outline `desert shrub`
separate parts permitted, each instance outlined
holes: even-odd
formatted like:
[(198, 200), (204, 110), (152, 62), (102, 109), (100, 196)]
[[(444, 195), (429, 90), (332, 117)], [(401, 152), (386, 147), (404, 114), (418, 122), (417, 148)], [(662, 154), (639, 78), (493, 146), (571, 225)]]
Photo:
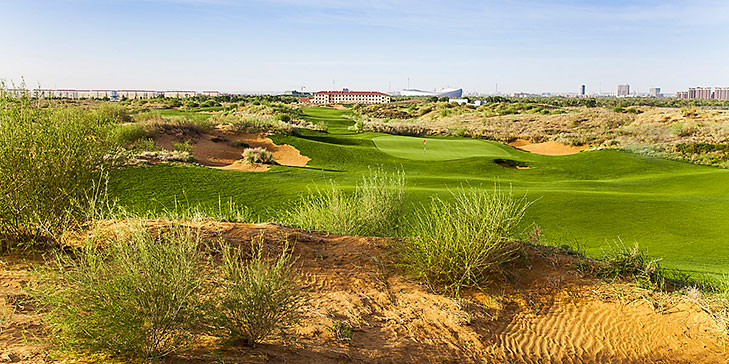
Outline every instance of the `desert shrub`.
[(397, 233), (400, 227), (400, 221), (402, 212), (405, 180), (404, 173), (389, 174), (379, 170), (373, 170), (357, 184), (353, 193), (346, 193), (333, 183), (328, 189), (322, 190), (318, 189), (300, 200), (296, 206), (288, 213), (285, 219), (290, 224), (307, 229), (354, 235), (370, 235), (391, 236)]
[(127, 147), (135, 143), (140, 140), (147, 138), (149, 135), (143, 126), (135, 123), (136, 124), (129, 124), (119, 125), (112, 127), (110, 134), (112, 140), (118, 145)]
[(193, 147), (190, 143), (190, 140), (188, 140), (184, 142), (177, 142), (173, 143), (173, 149), (178, 152), (192, 154), (193, 152)]
[(229, 145), (235, 147), (245, 148), (249, 148), (251, 146), (246, 142), (238, 140), (234, 140), (234, 141), (229, 142)]
[(496, 188), (492, 194), (480, 189), (466, 190), (462, 188), (452, 194), (452, 202), (434, 196), (429, 205), (421, 207), (414, 213), (409, 222), (409, 236), (398, 243), (398, 249), (403, 262), (416, 276), (432, 284), (445, 284), (445, 290), (457, 293), (461, 287), (480, 284), (486, 280), (487, 276), (501, 265), (516, 258), (517, 244), (511, 241), (520, 222), (529, 204), (525, 198), (517, 199), (510, 193), (499, 192)]
[(106, 102), (95, 108), (95, 112), (97, 119), (101, 122), (106, 124), (121, 123), (128, 123), (132, 121), (132, 118), (128, 108), (121, 105), (114, 103)]
[(655, 259), (650, 257), (643, 251), (639, 249), (637, 243), (631, 248), (626, 247), (622, 242), (618, 242), (613, 245), (610, 251), (605, 252), (601, 260), (601, 264), (597, 271), (597, 275), (602, 278), (611, 279), (623, 278), (624, 279), (634, 279), (640, 286), (654, 289), (663, 288), (665, 282), (664, 270), (659, 266), (660, 259)]
[(91, 197), (98, 186), (107, 163), (104, 158), (113, 148), (108, 141), (108, 120), (99, 118), (96, 112), (77, 108), (40, 107), (37, 103), (26, 100), (19, 101), (0, 98), (0, 177), (0, 233), (21, 238), (51, 238), (74, 223), (84, 219)]
[(252, 164), (260, 163), (263, 164), (275, 164), (275, 162), (272, 153), (261, 147), (255, 148), (249, 148), (244, 150), (242, 154), (242, 158), (245, 163)]
[(278, 114), (275, 116), (275, 120), (277, 120), (285, 122), (289, 122), (291, 119), (290, 115), (286, 114)]
[(55, 263), (40, 272), (40, 286), (34, 293), (41, 304), (49, 308), (48, 321), (60, 343), (72, 350), (84, 352), (95, 352), (128, 357), (157, 358), (171, 353), (186, 337), (185, 328), (194, 320), (198, 305), (197, 295), (202, 283), (200, 272), (204, 257), (199, 248), (199, 237), (189, 229), (171, 226), (168, 233), (153, 237), (142, 224), (130, 223), (117, 228), (113, 237), (105, 242), (91, 241), (72, 255), (58, 254)]
[(292, 256), (292, 250), (286, 243), (281, 254), (270, 262), (263, 258), (263, 238), (252, 244), (252, 257), (246, 262), (245, 256), (241, 249), (221, 244), (222, 261), (221, 266), (222, 275), (221, 284), (222, 290), (215, 295), (215, 300), (210, 307), (210, 314), (215, 332), (224, 336), (235, 344), (252, 345), (273, 337), (286, 337), (290, 335), (291, 328), (300, 322), (305, 297), (300, 287), (298, 275), (294, 266), (295, 260)]

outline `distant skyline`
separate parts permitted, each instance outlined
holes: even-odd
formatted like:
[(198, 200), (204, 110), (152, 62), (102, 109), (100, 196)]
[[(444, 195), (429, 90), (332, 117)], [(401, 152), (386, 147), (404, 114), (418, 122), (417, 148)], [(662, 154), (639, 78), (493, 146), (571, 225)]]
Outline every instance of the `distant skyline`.
[(18, 82), (23, 76), (28, 87), (70, 88), (250, 91), (325, 90), (342, 88), (390, 91), (409, 87), (429, 90), (445, 87), (460, 87), (468, 92), (493, 93), (497, 82), (500, 93), (531, 92), (577, 93), (584, 83), (588, 94), (599, 91), (614, 93), (618, 84), (630, 84), (632, 91), (647, 93), (651, 87), (659, 87), (668, 94), (694, 86), (729, 87), (729, 47), (725, 46), (729, 28), (729, 0), (643, 0), (486, 1), (374, 0), (357, 2), (302, 0), (64, 0), (0, 0), (0, 15), (5, 33), (0, 50), (0, 79)]

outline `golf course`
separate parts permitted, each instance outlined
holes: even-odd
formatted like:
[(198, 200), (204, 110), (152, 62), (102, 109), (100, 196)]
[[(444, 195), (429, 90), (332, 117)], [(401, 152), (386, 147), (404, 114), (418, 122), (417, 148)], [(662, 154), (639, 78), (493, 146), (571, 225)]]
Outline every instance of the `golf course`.
[[(446, 199), (458, 188), (491, 190), (498, 188), (526, 198), (531, 202), (521, 226), (524, 238), (538, 225), (541, 235), (540, 242), (560, 246), (565, 244), (590, 256), (599, 256), (618, 245), (632, 246), (637, 243), (649, 256), (662, 259), (661, 265), (695, 274), (722, 275), (729, 273), (729, 209), (729, 171), (616, 150), (590, 150), (571, 155), (553, 156), (533, 154), (493, 141), (451, 137), (416, 137), (371, 133), (357, 133), (348, 128), (355, 123), (346, 117), (350, 111), (316, 107), (303, 109), (305, 119), (313, 123), (324, 122), (328, 127), (328, 131), (300, 130), (292, 135), (271, 135), (276, 145), (289, 144), (311, 160), (304, 167), (274, 166), (266, 172), (227, 171), (200, 166), (163, 164), (129, 167), (112, 171), (109, 183), (109, 195), (129, 211), (142, 215), (174, 210), (182, 206), (215, 209), (231, 203), (247, 208), (254, 221), (275, 221), (301, 197), (333, 183), (346, 191), (352, 190), (358, 181), (372, 169), (381, 169), (388, 172), (404, 172), (406, 180), (405, 196), (407, 212), (411, 212), (434, 196)], [(508, 163), (522, 168), (509, 168)]]

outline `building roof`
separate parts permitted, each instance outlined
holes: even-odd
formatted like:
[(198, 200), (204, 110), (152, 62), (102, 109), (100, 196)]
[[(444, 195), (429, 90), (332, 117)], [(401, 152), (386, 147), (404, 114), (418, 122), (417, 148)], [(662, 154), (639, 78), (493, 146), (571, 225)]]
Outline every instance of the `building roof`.
[(317, 94), (334, 95), (372, 95), (391, 96), (389, 95), (381, 92), (371, 91), (320, 91), (315, 93)]

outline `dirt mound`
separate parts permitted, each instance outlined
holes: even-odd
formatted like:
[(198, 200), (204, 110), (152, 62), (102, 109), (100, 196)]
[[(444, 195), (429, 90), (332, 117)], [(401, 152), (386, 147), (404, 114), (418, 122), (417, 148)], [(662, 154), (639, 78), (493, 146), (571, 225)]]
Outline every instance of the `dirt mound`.
[(221, 130), (215, 134), (201, 134), (189, 136), (182, 138), (178, 135), (162, 134), (156, 136), (154, 140), (160, 147), (170, 150), (174, 150), (174, 143), (187, 141), (189, 140), (192, 147), (192, 154), (196, 162), (209, 167), (222, 167), (227, 170), (264, 171), (269, 167), (262, 165), (246, 165), (240, 161), (242, 152), (247, 148), (261, 147), (272, 153), (275, 161), (279, 164), (289, 166), (305, 166), (310, 159), (300, 154), (299, 150), (288, 144), (277, 145), (270, 139), (264, 135), (259, 134), (241, 133)]
[(508, 143), (508, 145), (521, 150), (537, 154), (554, 156), (574, 154), (578, 153), (583, 150), (589, 148), (589, 145), (575, 146), (570, 146), (551, 141), (539, 143), (534, 143), (521, 139)]
[[(273, 342), (253, 348), (228, 348), (216, 352), (220, 343), (214, 338), (200, 334), (196, 335), (195, 347), (183, 349), (167, 362), (178, 363), (207, 362), (245, 363), (443, 363), (580, 363), (599, 362), (622, 363), (720, 363), (729, 358), (717, 327), (710, 317), (688, 301), (669, 302), (660, 313), (645, 299), (629, 299), (625, 293), (638, 288), (621, 284), (607, 284), (584, 278), (571, 268), (574, 258), (549, 251), (530, 249), (526, 261), (508, 268), (508, 274), (480, 290), (466, 291), (459, 300), (438, 294), (406, 276), (390, 261), (387, 239), (343, 236), (314, 233), (268, 224), (240, 224), (200, 221), (185, 223), (200, 228), (205, 239), (223, 239), (233, 245), (248, 247), (254, 237), (263, 236), (265, 251), (280, 251), (285, 240), (293, 242), (309, 303), (295, 343)], [(27, 316), (31, 323), (12, 320), (10, 329), (0, 333), (0, 346), (27, 362), (39, 362), (48, 347), (15, 340), (7, 333), (19, 332), (18, 326), (39, 325), (38, 318)], [(12, 282), (23, 274), (12, 273), (24, 269), (21, 263), (12, 263), (2, 275), (4, 291), (17, 295), (21, 288)], [(331, 332), (335, 322), (354, 327), (350, 342), (339, 340)], [(165, 223), (149, 222), (152, 230), (165, 229)], [(43, 342), (43, 330), (32, 331)], [(618, 291), (623, 295), (610, 294)]]

